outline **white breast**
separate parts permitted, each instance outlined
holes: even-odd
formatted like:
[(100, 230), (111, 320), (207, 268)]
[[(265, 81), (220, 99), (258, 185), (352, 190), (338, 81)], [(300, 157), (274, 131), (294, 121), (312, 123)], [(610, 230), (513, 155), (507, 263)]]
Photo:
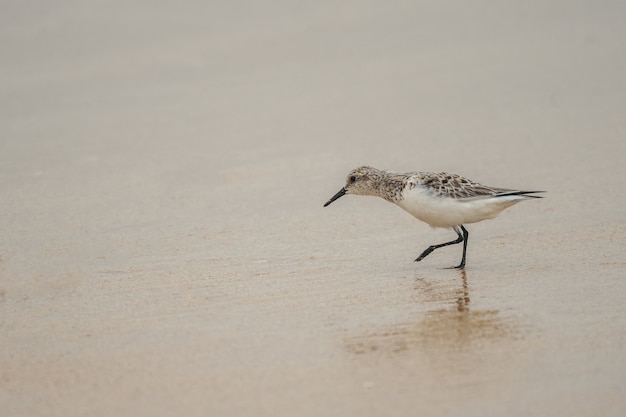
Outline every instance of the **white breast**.
[(425, 222), (434, 227), (448, 228), (463, 224), (473, 223), (493, 218), (503, 210), (522, 200), (521, 196), (495, 197), (488, 197), (464, 199), (458, 199), (437, 195), (424, 188), (417, 187), (403, 192), (403, 199), (395, 203), (420, 220)]

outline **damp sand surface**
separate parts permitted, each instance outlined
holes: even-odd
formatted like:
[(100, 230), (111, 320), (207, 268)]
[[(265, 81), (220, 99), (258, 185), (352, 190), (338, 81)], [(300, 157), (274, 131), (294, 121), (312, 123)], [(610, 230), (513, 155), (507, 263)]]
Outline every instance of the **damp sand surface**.
[[(431, 416), (621, 416), (626, 414), (626, 234), (625, 47), (624, 6), (615, 2), (495, 4), (487, 2), (365, 4), (325, 2), (312, 4), (197, 2), (158, 7), (148, 2), (110, 2), (82, 5), (61, 1), (1, 5), (0, 204), (0, 406), (6, 416), (208, 416), (426, 415)], [(444, 269), (459, 262), (460, 246), (441, 248), (418, 264), (411, 261), (429, 245), (454, 239), (453, 231), (432, 229), (382, 199), (346, 196), (325, 208), (321, 206), (341, 187), (349, 170), (363, 164), (400, 171), (451, 171), (495, 187), (547, 190), (546, 198), (520, 203), (493, 220), (469, 226), (467, 270)]]

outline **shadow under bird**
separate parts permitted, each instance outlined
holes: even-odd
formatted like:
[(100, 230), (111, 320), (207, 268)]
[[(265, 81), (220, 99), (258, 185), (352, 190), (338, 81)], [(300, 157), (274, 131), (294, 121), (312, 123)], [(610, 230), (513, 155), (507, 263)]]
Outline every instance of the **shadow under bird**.
[(348, 175), (345, 186), (325, 203), (324, 208), (346, 194), (377, 196), (397, 205), (418, 219), (436, 228), (450, 228), (455, 231), (458, 237), (452, 241), (430, 246), (419, 255), (415, 262), (419, 262), (436, 249), (454, 244), (463, 243), (463, 250), (460, 264), (452, 268), (461, 269), (465, 268), (467, 244), (469, 234), (464, 225), (478, 222), (496, 217), (503, 210), (523, 200), (541, 198), (541, 196), (531, 195), (545, 191), (526, 191), (486, 186), (455, 174), (427, 172), (396, 173), (367, 166), (363, 166), (352, 170)]

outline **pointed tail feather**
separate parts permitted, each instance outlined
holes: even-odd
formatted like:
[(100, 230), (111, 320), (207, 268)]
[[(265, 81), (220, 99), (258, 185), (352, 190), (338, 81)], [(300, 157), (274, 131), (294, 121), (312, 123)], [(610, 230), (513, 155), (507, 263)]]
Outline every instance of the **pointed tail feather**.
[(530, 195), (533, 194), (546, 192), (544, 191), (506, 191), (508, 192), (504, 192), (496, 194), (495, 197), (519, 196), (522, 196), (528, 198), (543, 198), (543, 196)]

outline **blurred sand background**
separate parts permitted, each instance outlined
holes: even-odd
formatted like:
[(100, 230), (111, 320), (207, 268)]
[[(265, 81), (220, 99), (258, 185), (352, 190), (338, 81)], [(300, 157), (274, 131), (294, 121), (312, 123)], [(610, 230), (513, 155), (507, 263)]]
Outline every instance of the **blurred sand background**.
[[(626, 416), (626, 163), (626, 4), (618, 1), (551, 1), (229, 2), (69, 1), (0, 2), (0, 408), (5, 416), (381, 416)], [(411, 262), (426, 246), (455, 237), (451, 231), (431, 229), (384, 200), (349, 196), (324, 209), (321, 205), (342, 186), (348, 170), (362, 164), (400, 171), (452, 171), (492, 186), (548, 190), (547, 198), (517, 205), (495, 220), (471, 226), (467, 273), (442, 268), (459, 263), (460, 247), (442, 249), (418, 264)]]

